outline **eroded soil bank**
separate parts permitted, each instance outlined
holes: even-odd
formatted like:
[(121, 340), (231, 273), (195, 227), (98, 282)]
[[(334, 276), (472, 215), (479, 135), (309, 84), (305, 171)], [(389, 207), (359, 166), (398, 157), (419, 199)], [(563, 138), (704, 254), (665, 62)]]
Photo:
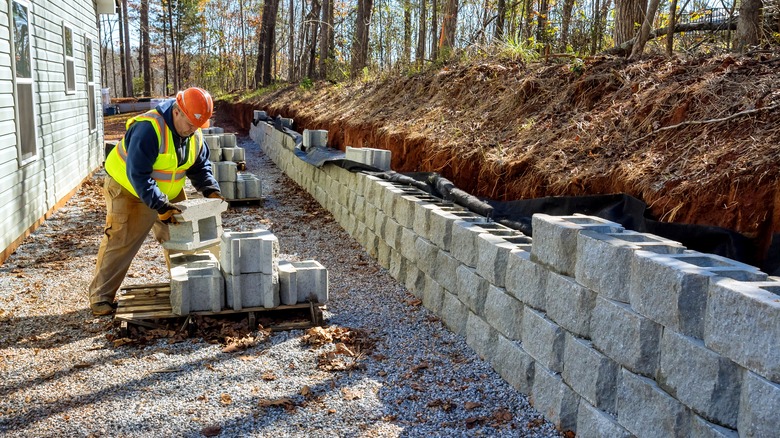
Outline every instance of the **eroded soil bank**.
[(221, 102), (220, 108), (239, 128), (248, 129), (254, 109), (295, 119), (296, 129), (328, 129), (330, 146), (343, 149), (348, 145), (390, 149), (393, 153), (392, 168), (397, 171), (437, 171), (471, 194), (501, 200), (525, 199), (549, 196), (626, 193), (646, 201), (655, 217), (665, 221), (721, 226), (757, 239), (760, 261), (766, 254), (772, 235), (780, 231), (780, 194), (778, 190), (780, 155), (780, 56), (776, 53), (760, 53), (738, 58), (723, 56), (689, 60), (656, 58), (633, 62), (609, 58), (590, 58), (581, 66), (548, 63), (531, 65), (494, 59), (446, 66), (411, 75), (389, 77), (346, 85), (318, 82), (308, 91), (292, 85), (252, 99)]

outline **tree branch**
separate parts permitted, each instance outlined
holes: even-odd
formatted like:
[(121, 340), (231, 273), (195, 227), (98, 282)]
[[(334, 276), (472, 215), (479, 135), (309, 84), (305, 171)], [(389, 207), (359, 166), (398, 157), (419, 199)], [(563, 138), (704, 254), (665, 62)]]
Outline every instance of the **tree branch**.
[[(737, 20), (735, 19), (716, 22), (689, 23), (677, 24), (674, 28), (674, 33), (697, 31), (713, 31), (732, 30), (736, 29)], [(630, 54), (630, 51), (638, 37), (637, 36), (617, 46), (613, 47), (602, 52), (602, 54), (624, 56)], [(648, 41), (658, 37), (667, 35), (669, 31), (669, 27), (664, 27), (651, 31), (648, 37)]]

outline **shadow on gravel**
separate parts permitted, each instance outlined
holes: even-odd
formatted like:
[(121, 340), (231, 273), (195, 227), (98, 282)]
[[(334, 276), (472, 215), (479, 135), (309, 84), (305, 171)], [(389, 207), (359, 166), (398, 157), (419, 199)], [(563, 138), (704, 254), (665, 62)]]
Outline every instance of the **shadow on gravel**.
[(12, 348), (21, 349), (43, 349), (58, 348), (62, 346), (85, 338), (92, 337), (97, 333), (103, 332), (106, 328), (105, 324), (90, 324), (91, 317), (86, 309), (61, 314), (17, 317), (11, 316), (2, 318), (2, 333), (0, 333), (0, 349)]

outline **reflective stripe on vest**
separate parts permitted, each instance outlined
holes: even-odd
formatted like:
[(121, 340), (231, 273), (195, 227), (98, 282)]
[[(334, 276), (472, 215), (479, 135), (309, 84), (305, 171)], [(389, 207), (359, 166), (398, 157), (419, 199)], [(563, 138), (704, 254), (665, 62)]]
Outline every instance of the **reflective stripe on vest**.
[[(179, 166), (175, 149), (170, 146), (173, 142), (172, 131), (167, 125), (162, 115), (157, 110), (153, 110), (128, 120), (126, 126), (127, 130), (136, 122), (145, 121), (151, 123), (157, 135), (159, 148), (157, 157), (150, 176), (156, 183), (161, 192), (170, 198), (177, 196), (184, 187), (184, 179), (186, 172), (193, 164), (203, 146), (202, 133), (199, 128), (188, 140), (187, 144), (188, 152), (187, 161)], [(106, 170), (117, 182), (134, 195), (138, 196), (127, 175), (127, 149), (124, 137), (108, 156), (105, 165)]]

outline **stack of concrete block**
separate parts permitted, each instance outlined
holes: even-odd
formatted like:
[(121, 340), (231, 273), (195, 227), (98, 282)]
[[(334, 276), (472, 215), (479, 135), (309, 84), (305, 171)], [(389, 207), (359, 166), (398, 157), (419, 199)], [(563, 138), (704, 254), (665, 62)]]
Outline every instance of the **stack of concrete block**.
[(577, 215), (561, 217), (534, 215), (531, 248), (529, 238), (419, 193), (406, 190), (371, 175), (353, 173), (337, 166), (314, 167), (299, 159), (290, 146), (292, 138), (265, 122), (250, 128), (250, 135), (279, 167), (317, 199), (352, 236), (452, 330), (465, 337), (467, 343), (517, 389), (529, 395), (535, 406), (562, 430), (570, 429), (580, 436), (776, 436), (780, 426), (780, 302), (780, 281), (742, 263), (688, 250), (676, 242), (653, 235), (626, 231), (618, 224), (594, 217)]
[(262, 197), (262, 187), (261, 182), (256, 175), (249, 173), (238, 173), (236, 183), (236, 199), (248, 199), (246, 198), (254, 199)]
[(209, 134), (222, 134), (224, 133), (224, 129), (220, 127), (212, 126), (211, 127), (202, 129), (202, 132), (204, 135)]
[(237, 165), (235, 162), (229, 161), (221, 161), (217, 162), (212, 162), (212, 168), (214, 177), (218, 181), (222, 195), (227, 199), (235, 199), (236, 195), (236, 184), (238, 172)]
[(224, 281), (219, 266), (219, 262), (213, 254), (206, 253), (198, 254), (175, 254), (170, 257), (171, 269), (171, 293), (170, 297), (172, 313), (179, 315), (186, 315), (192, 312), (201, 311), (209, 311), (216, 312), (221, 311), (224, 306), (225, 297), (224, 290)]
[(178, 223), (169, 225), (170, 239), (162, 244), (166, 249), (177, 251), (192, 251), (219, 243), (222, 231), (221, 213), (227, 210), (228, 204), (218, 199), (204, 198), (190, 199), (174, 204), (183, 211), (174, 216)]
[(230, 161), (238, 163), (239, 162), (245, 161), (245, 150), (240, 147), (222, 147), (221, 152), (223, 161)]
[(209, 149), (209, 159), (212, 163), (215, 162), (222, 161), (221, 142), (221, 136), (216, 134), (204, 134), (203, 138), (205, 142)]
[(315, 260), (297, 261), (289, 262), (291, 261), (281, 260), (279, 266), (281, 290), (280, 294), (282, 304), (291, 304), (311, 302), (318, 303), (326, 303), (328, 299), (328, 275), (327, 271), (320, 263)]
[(302, 137), (303, 137), (303, 150), (307, 152), (310, 148), (321, 147), (327, 147), (328, 131), (326, 130), (314, 130), (304, 129)]
[(371, 148), (355, 148), (347, 145), (345, 159), (369, 165), (382, 170), (390, 170), (391, 164), (391, 151), (387, 150)]
[(225, 232), (222, 237), (221, 264), (226, 286), (227, 306), (235, 310), (251, 307), (261, 307), (270, 308), (277, 307), (280, 303), (279, 286), (279, 269), (278, 264), (279, 246), (278, 239), (269, 230), (258, 229), (247, 232)]

